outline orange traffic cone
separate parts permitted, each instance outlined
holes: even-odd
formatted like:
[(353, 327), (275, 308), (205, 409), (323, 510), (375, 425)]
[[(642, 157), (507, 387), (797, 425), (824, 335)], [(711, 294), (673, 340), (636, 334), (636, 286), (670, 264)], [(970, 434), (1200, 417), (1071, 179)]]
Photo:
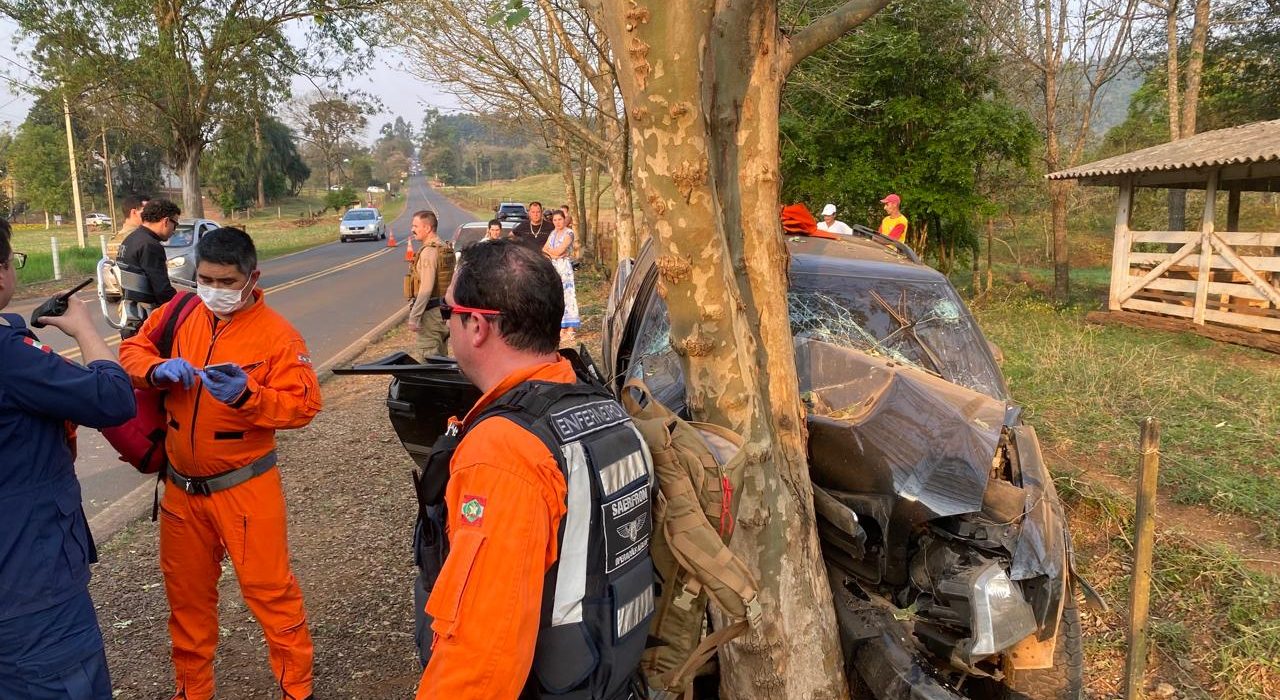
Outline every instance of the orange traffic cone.
[(413, 262), (415, 258), (415, 254), (414, 249), (412, 243), (412, 239), (408, 239), (406, 242), (406, 252), (404, 257), (404, 261)]
[(398, 245), (394, 236), (394, 233), (389, 228), (387, 238), (387, 242), (386, 246), (390, 248), (396, 247)]

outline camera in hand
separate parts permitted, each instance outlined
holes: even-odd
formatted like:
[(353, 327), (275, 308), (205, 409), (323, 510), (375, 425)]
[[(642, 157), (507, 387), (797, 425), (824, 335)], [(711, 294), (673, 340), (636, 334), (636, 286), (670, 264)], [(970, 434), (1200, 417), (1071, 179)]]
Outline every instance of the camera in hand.
[(56, 295), (50, 298), (32, 312), (30, 319), (30, 325), (34, 328), (43, 328), (47, 325), (39, 322), (38, 318), (45, 317), (61, 316), (67, 311), (69, 300), (72, 296), (93, 282), (90, 277), (74, 288), (64, 293)]

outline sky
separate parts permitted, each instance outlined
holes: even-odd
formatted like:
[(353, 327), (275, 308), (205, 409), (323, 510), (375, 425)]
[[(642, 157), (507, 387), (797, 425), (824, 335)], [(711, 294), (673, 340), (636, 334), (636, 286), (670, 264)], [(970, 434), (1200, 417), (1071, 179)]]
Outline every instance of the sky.
[[(455, 111), (460, 107), (456, 99), (435, 85), (424, 82), (401, 68), (401, 58), (394, 49), (377, 48), (369, 70), (360, 75), (349, 78), (345, 87), (361, 89), (379, 98), (384, 106), (384, 112), (372, 117), (361, 141), (368, 143), (376, 139), (380, 126), (400, 115), (417, 127), (425, 110), (433, 107), (445, 112)], [(0, 44), (0, 130), (14, 130), (22, 123), (32, 102), (32, 98), (13, 84), (12, 80), (25, 81), (31, 77), (24, 66), (27, 59), (21, 47), (15, 49), (6, 41)], [(0, 17), (0, 37), (11, 37), (17, 32), (17, 25), (7, 17)], [(316, 90), (306, 79), (295, 79), (293, 89), (296, 97)]]

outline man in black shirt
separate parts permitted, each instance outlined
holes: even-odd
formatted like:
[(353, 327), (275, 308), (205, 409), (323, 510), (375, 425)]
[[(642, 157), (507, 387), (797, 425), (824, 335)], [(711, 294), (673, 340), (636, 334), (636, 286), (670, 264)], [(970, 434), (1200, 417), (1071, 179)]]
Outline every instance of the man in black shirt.
[(529, 219), (518, 224), (512, 231), (511, 235), (512, 239), (541, 253), (544, 244), (554, 228), (551, 222), (543, 217), (543, 208), (541, 202), (533, 201), (528, 206)]
[(165, 198), (148, 201), (141, 214), (142, 225), (129, 234), (120, 246), (116, 263), (124, 270), (144, 275), (148, 280), (152, 293), (151, 298), (141, 298), (135, 294), (125, 293), (125, 299), (157, 305), (163, 304), (175, 296), (176, 292), (168, 277), (165, 251), (162, 243), (170, 238), (176, 229), (181, 211), (177, 205)]

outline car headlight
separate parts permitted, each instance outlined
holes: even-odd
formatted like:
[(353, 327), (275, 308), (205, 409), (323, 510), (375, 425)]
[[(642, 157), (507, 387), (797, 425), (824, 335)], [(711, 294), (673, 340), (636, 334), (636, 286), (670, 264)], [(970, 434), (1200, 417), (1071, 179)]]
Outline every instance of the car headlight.
[(1030, 606), (1024, 599), (1020, 587), (1010, 580), (1002, 565), (992, 562), (973, 579), (971, 594), (972, 629), (973, 639), (971, 657), (975, 660), (1004, 650), (1036, 631), (1037, 624)]
[(185, 256), (179, 256), (168, 259), (166, 264), (168, 269), (175, 269), (184, 266), (186, 262)]

